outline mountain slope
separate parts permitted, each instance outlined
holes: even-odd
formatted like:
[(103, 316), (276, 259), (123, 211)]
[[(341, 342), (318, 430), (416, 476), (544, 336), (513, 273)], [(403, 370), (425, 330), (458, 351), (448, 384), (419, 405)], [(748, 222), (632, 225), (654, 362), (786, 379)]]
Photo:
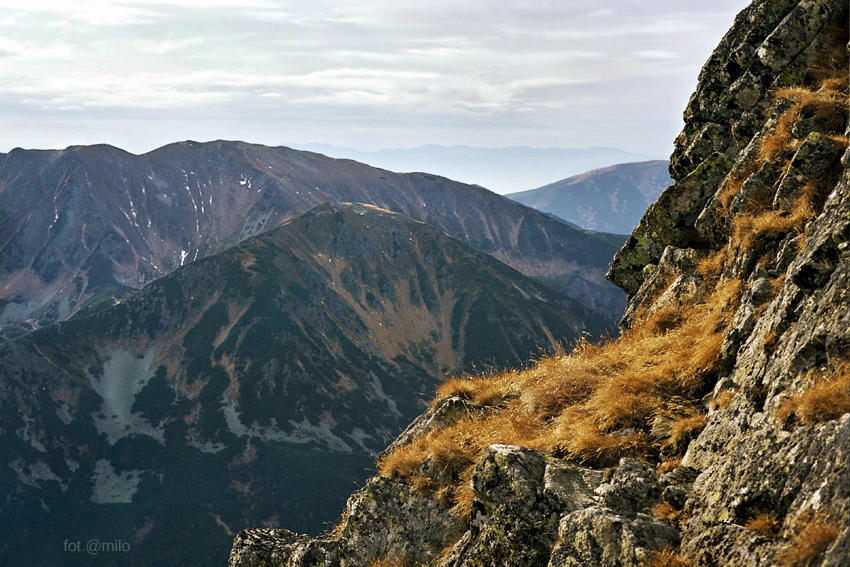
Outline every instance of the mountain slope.
[(234, 142), (193, 143), (184, 141), (138, 156), (107, 146), (72, 147), (62, 151), (29, 151), (16, 149), (0, 157), (0, 321), (9, 335), (70, 317), (88, 301), (103, 302), (165, 274), (186, 263), (218, 251), (326, 202), (364, 202), (431, 224), (529, 275), (556, 275), (572, 271), (592, 281), (601, 281), (616, 248), (611, 244), (485, 190), (424, 173), (400, 175), (347, 160), (335, 160), (313, 153)]
[(703, 69), (671, 161), (674, 182), (649, 209), (613, 263), (608, 276), (630, 293), (620, 336), (602, 345), (584, 344), (567, 354), (546, 357), (527, 370), (446, 381), (428, 410), (380, 456), (377, 475), (352, 495), (337, 528), (319, 538), (298, 537), (285, 529), (252, 529), (236, 536), (229, 567), (333, 565), (402, 565), (538, 567), (596, 566), (607, 567), (835, 567), (850, 563), (850, 248), (850, 97), (848, 5), (845, 0), (756, 0), (740, 13)]
[(539, 188), (506, 195), (510, 199), (542, 211), (550, 213), (586, 229), (622, 234), (628, 234), (636, 227), (646, 209), (672, 181), (667, 171), (668, 161), (658, 161), (624, 163), (590, 171)]
[(443, 372), (521, 365), (545, 347), (604, 332), (584, 308), (439, 230), (373, 206), (326, 204), (228, 250), (185, 265), (110, 308), (36, 331), (0, 346), (0, 480), (6, 489), (0, 505), (0, 556), (11, 563), (65, 564), (62, 546), (38, 546), (38, 542), (98, 538), (130, 542), (133, 553), (120, 556), (123, 565), (224, 563), (230, 534), (249, 525), (282, 523), (316, 533), (339, 512), (352, 480), (363, 480), (372, 455), (424, 408), (422, 395), (433, 390)]

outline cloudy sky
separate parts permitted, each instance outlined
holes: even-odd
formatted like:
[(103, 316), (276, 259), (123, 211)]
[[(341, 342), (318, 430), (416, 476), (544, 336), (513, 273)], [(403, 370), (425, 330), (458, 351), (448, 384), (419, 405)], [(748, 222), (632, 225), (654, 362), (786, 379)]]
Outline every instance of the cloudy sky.
[(0, 0), (0, 152), (16, 148), (61, 148), (74, 144), (110, 143), (138, 154), (177, 140), (238, 139), (271, 145), (318, 142), (369, 150), (410, 147), (430, 143), (444, 145), (562, 147), (614, 146), (635, 152), (667, 156), (681, 127), (681, 114), (703, 64), (747, 0), (373, 0), (369, 2), (321, 0)]

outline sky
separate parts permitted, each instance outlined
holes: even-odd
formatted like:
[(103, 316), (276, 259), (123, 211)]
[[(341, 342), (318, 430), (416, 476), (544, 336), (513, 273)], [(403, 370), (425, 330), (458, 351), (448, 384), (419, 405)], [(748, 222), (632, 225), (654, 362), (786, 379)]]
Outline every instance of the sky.
[(139, 154), (175, 141), (228, 139), (273, 145), (323, 143), (369, 151), (433, 144), (500, 148), (514, 146), (578, 148), (607, 145), (645, 154), (668, 155), (682, 126), (682, 113), (704, 63), (747, 0), (375, 0), (368, 2), (331, 0), (0, 0), (0, 153), (16, 147), (44, 149), (105, 142)]

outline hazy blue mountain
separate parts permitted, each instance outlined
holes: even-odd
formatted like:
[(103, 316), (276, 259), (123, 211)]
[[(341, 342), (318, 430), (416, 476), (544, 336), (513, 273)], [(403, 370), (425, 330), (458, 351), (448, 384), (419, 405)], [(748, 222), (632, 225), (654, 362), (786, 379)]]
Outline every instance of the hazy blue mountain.
[(667, 170), (669, 162), (658, 160), (633, 163), (623, 163), (590, 171), (534, 189), (505, 195), (509, 198), (539, 210), (553, 214), (581, 228), (620, 234), (630, 234), (648, 207), (672, 181)]

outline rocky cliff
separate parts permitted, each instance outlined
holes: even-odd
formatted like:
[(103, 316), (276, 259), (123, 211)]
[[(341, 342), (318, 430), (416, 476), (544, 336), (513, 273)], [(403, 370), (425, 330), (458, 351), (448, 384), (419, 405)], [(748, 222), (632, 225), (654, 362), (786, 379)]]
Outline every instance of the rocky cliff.
[(334, 565), (548, 566), (838, 566), (850, 561), (850, 391), (848, 365), (850, 313), (850, 152), (848, 148), (847, 0), (756, 0), (741, 13), (703, 69), (670, 164), (673, 183), (649, 210), (609, 269), (609, 278), (630, 294), (621, 337), (604, 345), (580, 344), (570, 353), (541, 360), (529, 370), (445, 382), (430, 408), (380, 456), (377, 475), (351, 496), (339, 525), (323, 537), (310, 539), (282, 529), (249, 529), (235, 537), (230, 567)]

